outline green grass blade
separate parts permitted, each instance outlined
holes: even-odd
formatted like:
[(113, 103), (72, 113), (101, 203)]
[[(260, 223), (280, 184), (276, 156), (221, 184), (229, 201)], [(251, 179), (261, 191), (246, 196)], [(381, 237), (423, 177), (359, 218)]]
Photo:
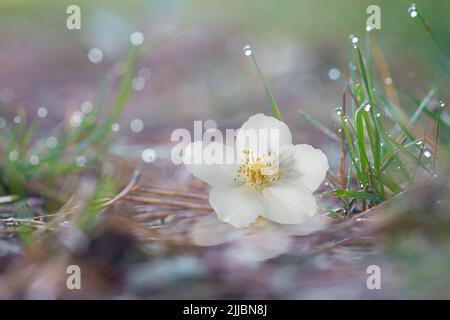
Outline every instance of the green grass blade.
[(337, 142), (341, 142), (341, 139), (334, 132), (329, 129), (319, 121), (313, 117), (301, 110), (297, 110), (301, 117), (302, 117), (308, 122), (318, 129), (323, 133), (333, 140)]
[(279, 108), (267, 82), (261, 71), (254, 54), (253, 50), (252, 49), (250, 56), (256, 70), (265, 90), (267, 96), (271, 105), (274, 115), (278, 120), (282, 121), (282, 116)]

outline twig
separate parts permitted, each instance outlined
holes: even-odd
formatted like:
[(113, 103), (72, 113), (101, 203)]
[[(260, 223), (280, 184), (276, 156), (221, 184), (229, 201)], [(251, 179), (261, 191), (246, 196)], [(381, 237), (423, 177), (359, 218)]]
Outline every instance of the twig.
[(122, 199), (125, 200), (137, 202), (150, 205), (156, 205), (172, 207), (189, 210), (193, 210), (209, 212), (215, 211), (209, 206), (197, 204), (180, 202), (171, 200), (161, 200), (163, 199), (145, 197), (129, 195), (125, 195)]
[(111, 205), (125, 197), (126, 195), (135, 189), (139, 180), (141, 175), (139, 170), (134, 170), (132, 178), (126, 187), (118, 194), (113, 198), (100, 206), (101, 207), (106, 207)]
[(135, 191), (153, 194), (161, 196), (167, 196), (199, 200), (205, 201), (209, 200), (207, 195), (191, 193), (179, 192), (172, 190), (162, 189), (143, 186), (138, 186), (132, 191)]

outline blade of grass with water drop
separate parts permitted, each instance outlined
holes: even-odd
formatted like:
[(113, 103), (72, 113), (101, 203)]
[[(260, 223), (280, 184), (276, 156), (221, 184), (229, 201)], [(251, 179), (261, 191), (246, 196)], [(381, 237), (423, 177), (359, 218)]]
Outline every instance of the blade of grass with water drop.
[(368, 113), (364, 111), (363, 116), (371, 147), (374, 164), (375, 176), (377, 180), (377, 188), (382, 195), (384, 191), (382, 181), (382, 177), (380, 168), (381, 164), (381, 145), (380, 128), (382, 128), (381, 124), (377, 119), (377, 113), (374, 99), (372, 94), (371, 83), (372, 79), (372, 75), (371, 70), (369, 74), (371, 78), (369, 78), (361, 51), (358, 46), (356, 49), (361, 73), (365, 87), (369, 102), (369, 109), (371, 117), (374, 123), (373, 128), (372, 127), (370, 119)]
[(340, 116), (343, 129), (346, 139), (347, 145), (348, 147), (351, 160), (356, 170), (357, 176), (358, 176), (359, 184), (364, 184), (368, 181), (365, 179), (365, 175), (361, 170), (358, 164), (358, 163), (355, 150), (353, 145), (353, 141), (351, 137), (350, 132), (344, 117), (341, 112)]
[(261, 71), (256, 59), (253, 51), (250, 55), (252, 61), (254, 65), (256, 70), (265, 90), (267, 96), (271, 105), (274, 115), (278, 120), (283, 121), (282, 116), (279, 108), (267, 82)]

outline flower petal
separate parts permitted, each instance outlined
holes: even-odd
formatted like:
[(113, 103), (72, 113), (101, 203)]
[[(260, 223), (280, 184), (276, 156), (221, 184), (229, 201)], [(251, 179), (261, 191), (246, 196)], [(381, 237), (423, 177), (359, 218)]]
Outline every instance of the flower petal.
[(301, 183), (299, 179), (280, 179), (280, 181), (262, 191), (264, 199), (265, 213), (265, 218), (283, 224), (295, 224), (302, 223), (306, 218), (314, 215), (317, 209), (316, 201), (311, 191)]
[(261, 113), (252, 116), (242, 125), (236, 136), (236, 147), (239, 155), (240, 151), (246, 149), (254, 150), (256, 154), (261, 155), (270, 150), (277, 152), (280, 147), (284, 145), (292, 145), (292, 136), (288, 127), (285, 123), (274, 118)]
[[(196, 177), (204, 181), (214, 187), (222, 187), (231, 186), (236, 184), (233, 179), (237, 171), (237, 166), (234, 157), (234, 150), (232, 147), (214, 142), (205, 145), (202, 141), (197, 141), (190, 144), (184, 149), (183, 156), (183, 162), (190, 173)], [(227, 162), (228, 155), (233, 155), (233, 159)]]
[(238, 187), (224, 188), (213, 188), (210, 193), (209, 197), (209, 201), (216, 213), (219, 219), (232, 225), (239, 228), (246, 227), (255, 222), (258, 216), (263, 215), (264, 211), (261, 194), (244, 184)]
[(327, 157), (321, 150), (313, 148), (312, 146), (305, 144), (299, 144), (299, 145), (284, 147), (280, 150), (280, 170), (286, 178), (295, 179), (299, 178), (302, 184), (304, 185), (312, 191), (315, 191), (320, 185), (324, 179), (329, 168)]

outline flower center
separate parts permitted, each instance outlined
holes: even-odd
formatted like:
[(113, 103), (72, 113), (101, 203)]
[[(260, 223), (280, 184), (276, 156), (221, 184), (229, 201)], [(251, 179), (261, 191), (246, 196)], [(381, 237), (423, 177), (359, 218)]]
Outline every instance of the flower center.
[(282, 173), (278, 171), (277, 163), (278, 159), (275, 153), (270, 152), (270, 151), (262, 156), (256, 157), (251, 150), (243, 150), (243, 163), (239, 166), (234, 181), (244, 181), (253, 188), (258, 191), (260, 191), (272, 185), (272, 183), (278, 180), (282, 177)]

